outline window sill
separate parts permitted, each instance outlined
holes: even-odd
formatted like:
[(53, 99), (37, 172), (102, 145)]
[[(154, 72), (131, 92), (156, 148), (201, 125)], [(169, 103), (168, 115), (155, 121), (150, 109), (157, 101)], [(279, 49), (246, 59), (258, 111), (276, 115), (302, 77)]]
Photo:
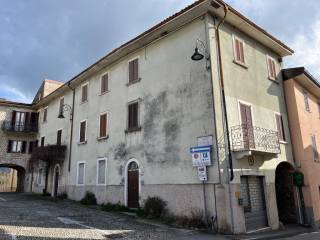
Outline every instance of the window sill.
[(141, 129), (141, 125), (140, 127), (127, 129), (126, 128), (125, 133), (128, 133), (141, 131), (142, 127)]
[(110, 92), (110, 90), (106, 90), (108, 91), (102, 92), (98, 95), (101, 96), (102, 96)]
[(129, 82), (125, 85), (128, 86), (132, 85), (141, 81), (141, 77), (140, 76), (137, 80), (130, 82)]
[(280, 144), (286, 145), (289, 144), (285, 141), (279, 141)]
[(83, 142), (78, 142), (78, 145), (82, 145), (87, 144), (87, 140)]
[(248, 69), (248, 65), (245, 63), (235, 60), (233, 60), (233, 64), (234, 63), (246, 69)]
[(80, 105), (84, 104), (88, 102), (88, 100), (84, 101), (81, 101)]
[(109, 138), (109, 134), (103, 137), (97, 137), (97, 140), (100, 141), (107, 140)]

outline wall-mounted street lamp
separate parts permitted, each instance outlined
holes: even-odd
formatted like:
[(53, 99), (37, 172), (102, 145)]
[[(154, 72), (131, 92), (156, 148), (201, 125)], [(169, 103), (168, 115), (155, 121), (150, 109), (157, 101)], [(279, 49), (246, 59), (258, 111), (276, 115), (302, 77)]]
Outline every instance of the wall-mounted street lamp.
[(206, 45), (202, 40), (198, 39), (196, 41), (196, 45), (195, 50), (191, 58), (194, 61), (199, 61), (205, 58), (206, 62), (206, 69), (208, 70), (210, 69), (210, 65), (209, 63), (210, 57), (208, 52), (207, 49)]
[(58, 116), (59, 119), (61, 119), (65, 118), (64, 113), (65, 112), (69, 112), (70, 114), (70, 119), (71, 121), (73, 116), (72, 113), (72, 108), (71, 106), (67, 104), (63, 104), (63, 105), (60, 112)]

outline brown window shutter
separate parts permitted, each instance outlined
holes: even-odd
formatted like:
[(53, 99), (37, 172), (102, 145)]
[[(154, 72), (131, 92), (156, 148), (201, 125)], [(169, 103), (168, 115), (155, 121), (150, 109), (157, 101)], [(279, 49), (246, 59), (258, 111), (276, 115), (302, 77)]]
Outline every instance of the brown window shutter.
[(86, 132), (86, 121), (82, 122), (80, 124), (80, 142), (85, 142)]
[(26, 141), (22, 141), (21, 152), (22, 153), (26, 153), (26, 148), (27, 142)]
[(33, 148), (35, 144), (35, 142), (31, 141), (29, 143), (28, 153), (31, 154), (33, 150)]
[(138, 59), (136, 59), (133, 61), (134, 75), (134, 81), (137, 81), (139, 77), (139, 71), (138, 73), (139, 68), (139, 64)]
[(134, 63), (135, 62), (131, 61), (129, 63), (129, 83), (134, 82)]
[(240, 61), (240, 51), (239, 40), (235, 39), (235, 44), (236, 56), (236, 60), (239, 61)]
[(57, 133), (57, 145), (61, 145), (62, 131), (63, 130), (58, 130)]
[(277, 128), (279, 139), (281, 141), (285, 141), (284, 129), (282, 116), (278, 114), (276, 114), (276, 118)]
[(131, 129), (138, 128), (139, 126), (139, 121), (138, 123), (139, 117), (139, 103), (137, 102), (135, 103), (133, 103), (128, 106), (128, 128)]
[(7, 148), (7, 152), (10, 153), (11, 152), (12, 144), (12, 140), (9, 140), (8, 143)]
[(103, 93), (107, 91), (108, 91), (108, 74), (106, 74), (102, 76), (101, 81), (101, 93)]
[(100, 115), (100, 137), (105, 137), (107, 134), (107, 114), (102, 114), (104, 115)]
[(60, 99), (59, 110), (59, 114), (63, 112), (64, 100), (64, 98), (62, 98)]
[(81, 98), (82, 102), (84, 102), (88, 100), (88, 85), (84, 85), (83, 87), (82, 85), (82, 100)]

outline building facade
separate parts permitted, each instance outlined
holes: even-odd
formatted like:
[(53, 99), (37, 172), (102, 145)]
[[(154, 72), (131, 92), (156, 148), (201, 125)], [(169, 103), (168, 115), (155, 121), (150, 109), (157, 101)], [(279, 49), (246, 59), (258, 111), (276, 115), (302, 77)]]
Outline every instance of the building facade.
[[(295, 168), (292, 154), (287, 112), (283, 90), (283, 79), (280, 73), (283, 58), (294, 53), (291, 49), (270, 35), (222, 1), (200, 0), (116, 49), (64, 84), (45, 80), (30, 106), (37, 115), (38, 130), (34, 139), (38, 147), (32, 152), (26, 185), (30, 191), (40, 193), (44, 192), (55, 196), (66, 193), (70, 199), (79, 200), (89, 191), (94, 193), (99, 203), (120, 203), (133, 208), (141, 206), (148, 196), (158, 196), (167, 201), (169, 211), (176, 215), (190, 215), (194, 212), (202, 212), (207, 219), (216, 219), (217, 228), (222, 232), (240, 233), (267, 227), (274, 229), (279, 228), (280, 220), (285, 223), (297, 217), (295, 213), (296, 202), (285, 202), (290, 208), (283, 212), (277, 210), (279, 205), (284, 203), (277, 193), (286, 190), (292, 195), (292, 186), (283, 186), (282, 181), (276, 174), (279, 168), (288, 171), (278, 176), (289, 176), (289, 170)], [(206, 168), (206, 181), (200, 181), (197, 168), (193, 166), (190, 147), (211, 147), (211, 161)]]
[(285, 80), (285, 93), (287, 102), (287, 106), (289, 114), (289, 120), (292, 139), (294, 158), (298, 170), (304, 174), (304, 186), (301, 187), (302, 192), (298, 195), (300, 199), (304, 200), (304, 207), (301, 218), (301, 222), (318, 227), (320, 218), (319, 193), (320, 195), (320, 182), (318, 179), (318, 172), (320, 169), (319, 163), (320, 163), (319, 149), (320, 143), (320, 86), (317, 80), (312, 77), (302, 66), (301, 68), (284, 69), (283, 73)]

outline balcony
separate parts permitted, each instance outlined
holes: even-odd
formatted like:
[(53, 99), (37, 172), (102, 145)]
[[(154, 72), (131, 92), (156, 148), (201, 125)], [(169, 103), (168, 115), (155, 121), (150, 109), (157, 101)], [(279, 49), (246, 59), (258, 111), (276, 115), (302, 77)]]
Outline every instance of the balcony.
[(253, 153), (260, 154), (280, 154), (280, 147), (278, 135), (278, 132), (272, 130), (254, 126), (239, 125), (231, 127), (231, 131), (232, 151), (236, 153), (237, 158), (241, 158), (245, 156), (252, 155)]
[(61, 162), (64, 160), (67, 147), (64, 145), (46, 145), (48, 146), (44, 146), (36, 147), (33, 151), (31, 155), (31, 159), (29, 160), (35, 161), (39, 161), (39, 160), (50, 163), (55, 162)]
[(38, 131), (38, 124), (36, 123), (17, 123), (10, 121), (3, 121), (2, 126), (1, 124), (1, 129), (5, 132), (22, 133), (37, 133)]

